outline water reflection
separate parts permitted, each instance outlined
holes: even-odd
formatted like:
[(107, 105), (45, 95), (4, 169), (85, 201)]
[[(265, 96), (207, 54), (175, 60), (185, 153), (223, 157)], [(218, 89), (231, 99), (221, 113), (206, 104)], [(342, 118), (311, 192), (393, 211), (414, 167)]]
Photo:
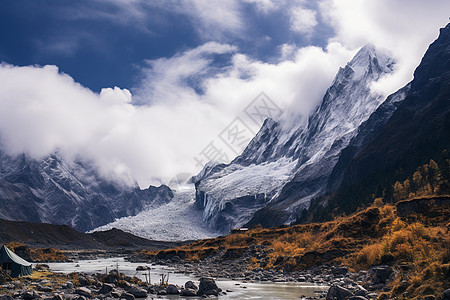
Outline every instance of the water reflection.
[[(118, 268), (120, 272), (128, 276), (135, 276), (139, 278), (143, 281), (149, 281), (154, 284), (160, 283), (161, 278), (161, 274), (168, 275), (170, 283), (183, 286), (185, 282), (191, 280), (198, 283), (198, 278), (192, 277), (188, 275), (177, 273), (175, 269), (167, 266), (128, 262), (123, 258), (104, 258), (93, 260), (81, 260), (76, 262), (66, 263), (49, 263), (51, 270), (55, 272), (69, 273), (73, 272), (102, 273)], [(303, 296), (309, 297), (318, 295), (318, 292), (325, 292), (329, 287), (300, 283), (279, 283), (257, 282), (243, 282), (231, 280), (219, 280), (215, 280), (219, 287), (228, 294), (219, 297), (222, 299), (271, 299), (275, 300), (294, 299), (299, 299)], [(158, 296), (154, 295), (149, 295), (148, 299), (195, 299), (200, 297)], [(150, 270), (136, 271), (137, 266), (150, 267)]]

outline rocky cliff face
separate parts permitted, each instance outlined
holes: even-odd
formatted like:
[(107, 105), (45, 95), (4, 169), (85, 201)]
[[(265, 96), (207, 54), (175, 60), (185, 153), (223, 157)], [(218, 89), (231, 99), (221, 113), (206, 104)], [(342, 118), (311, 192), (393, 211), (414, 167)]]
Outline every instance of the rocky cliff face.
[(294, 124), (287, 124), (287, 120), (274, 121), (269, 119), (241, 155), (230, 164), (211, 172), (197, 183), (197, 203), (203, 210), (203, 219), (212, 226), (226, 231), (233, 227), (240, 227), (250, 221), (250, 225), (260, 224), (271, 226), (292, 221), (299, 210), (307, 206), (311, 198), (322, 194), (325, 190), (328, 177), (337, 161), (340, 153), (357, 133), (357, 128), (377, 109), (384, 99), (370, 91), (370, 84), (393, 70), (393, 61), (387, 56), (371, 46), (364, 46), (345, 67), (340, 69), (331, 86), (327, 91), (321, 104), (308, 120)]
[[(414, 73), (414, 77), (404, 100), (398, 103), (397, 108), (391, 115), (389, 119), (358, 147), (359, 137), (343, 153), (353, 153), (347, 157), (342, 156), (338, 164), (333, 171), (334, 176), (329, 184), (329, 190), (335, 193), (325, 201), (326, 206), (321, 215), (326, 215), (330, 211), (336, 209), (349, 212), (355, 210), (359, 205), (369, 202), (373, 193), (379, 196), (398, 180), (403, 181), (415, 171), (418, 166), (428, 163), (431, 158), (438, 161), (443, 158), (443, 151), (450, 150), (450, 24), (441, 30), (438, 39), (430, 45), (421, 62)], [(383, 106), (373, 115), (383, 114)], [(361, 130), (362, 138), (365, 132)]]
[(128, 187), (101, 178), (90, 164), (80, 161), (70, 164), (57, 154), (50, 155), (41, 160), (36, 160), (24, 154), (14, 157), (0, 153), (0, 218), (6, 219), (69, 225), (79, 230), (84, 231), (112, 222), (115, 218), (133, 215), (152, 205), (157, 206), (170, 200), (173, 196), (172, 192), (167, 186), (151, 187), (141, 191), (138, 186)]

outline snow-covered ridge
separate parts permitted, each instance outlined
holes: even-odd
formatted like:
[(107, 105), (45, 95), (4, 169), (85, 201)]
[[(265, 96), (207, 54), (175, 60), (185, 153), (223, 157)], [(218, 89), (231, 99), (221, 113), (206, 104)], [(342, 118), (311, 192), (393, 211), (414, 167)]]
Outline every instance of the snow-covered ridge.
[[(225, 231), (233, 227), (242, 226), (249, 221), (257, 210), (270, 205), (286, 211), (290, 216), (285, 219), (290, 221), (299, 206), (305, 206), (313, 195), (319, 195), (325, 188), (327, 178), (337, 160), (341, 150), (347, 146), (352, 137), (356, 135), (357, 129), (377, 108), (385, 100), (382, 96), (371, 92), (370, 85), (393, 70), (394, 61), (373, 46), (367, 45), (361, 49), (347, 65), (339, 70), (331, 86), (326, 92), (321, 104), (307, 121), (287, 126), (284, 119), (277, 122), (267, 119), (263, 126), (241, 155), (229, 165), (216, 172), (212, 172), (197, 184), (197, 205), (203, 209), (203, 220), (211, 226)], [(281, 189), (288, 182), (302, 182), (305, 192), (294, 200)]]

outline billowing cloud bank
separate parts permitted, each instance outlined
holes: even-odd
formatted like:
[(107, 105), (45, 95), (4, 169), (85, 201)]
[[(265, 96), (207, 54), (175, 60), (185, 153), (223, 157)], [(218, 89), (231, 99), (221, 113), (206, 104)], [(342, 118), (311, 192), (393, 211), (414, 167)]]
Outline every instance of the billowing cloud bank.
[[(69, 159), (79, 156), (94, 161), (104, 176), (120, 178), (130, 183), (137, 180), (142, 187), (167, 181), (177, 174), (186, 172), (194, 174), (200, 169), (194, 158), (230, 124), (260, 92), (264, 92), (286, 113), (307, 116), (319, 101), (339, 68), (344, 65), (361, 46), (369, 42), (388, 50), (397, 61), (396, 71), (393, 75), (383, 79), (373, 87), (374, 91), (388, 95), (412, 79), (412, 73), (429, 44), (437, 37), (439, 27), (445, 26), (450, 8), (446, 1), (351, 1), (326, 0), (319, 3), (317, 11), (302, 6), (302, 0), (297, 8), (283, 6), (281, 1), (247, 1), (259, 6), (261, 13), (268, 14), (277, 9), (287, 9), (292, 12), (292, 31), (312, 35), (318, 19), (329, 24), (336, 33), (325, 49), (311, 46), (299, 48), (294, 45), (280, 45), (280, 56), (278, 62), (266, 63), (241, 54), (235, 46), (226, 43), (208, 42), (170, 57), (147, 61), (141, 71), (142, 75), (133, 92), (116, 87), (103, 89), (99, 95), (75, 82), (69, 75), (61, 74), (55, 66), (36, 66), (18, 67), (3, 63), (0, 67), (0, 144), (3, 150), (10, 154), (28, 153), (37, 158), (58, 151)], [(233, 14), (233, 31), (246, 24), (234, 4), (227, 14)], [(230, 157), (234, 154), (223, 144), (219, 146), (227, 151)]]

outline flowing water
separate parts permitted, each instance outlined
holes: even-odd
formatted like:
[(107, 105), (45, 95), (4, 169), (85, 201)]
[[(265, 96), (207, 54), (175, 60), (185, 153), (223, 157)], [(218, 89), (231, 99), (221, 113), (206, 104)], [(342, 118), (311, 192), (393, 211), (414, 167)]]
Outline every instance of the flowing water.
[[(198, 285), (198, 278), (191, 277), (188, 275), (177, 273), (176, 270), (167, 266), (128, 262), (122, 258), (104, 258), (93, 260), (81, 260), (77, 262), (65, 263), (49, 263), (51, 270), (55, 272), (69, 273), (74, 272), (99, 273), (104, 273), (110, 270), (118, 268), (120, 272), (128, 276), (135, 276), (144, 281), (150, 280), (153, 284), (160, 282), (161, 274), (169, 277), (169, 283), (183, 286), (185, 282), (191, 280)], [(265, 299), (270, 300), (299, 299), (303, 296), (309, 297), (315, 296), (328, 290), (328, 286), (303, 283), (280, 283), (258, 282), (244, 282), (232, 280), (217, 279), (216, 284), (224, 291), (228, 291), (227, 294), (219, 297), (221, 299), (237, 299), (241, 300), (250, 299)], [(159, 296), (153, 295), (149, 295), (147, 299), (199, 299), (202, 297)], [(136, 271), (137, 266), (146, 266), (151, 267), (151, 270), (141, 271)]]

